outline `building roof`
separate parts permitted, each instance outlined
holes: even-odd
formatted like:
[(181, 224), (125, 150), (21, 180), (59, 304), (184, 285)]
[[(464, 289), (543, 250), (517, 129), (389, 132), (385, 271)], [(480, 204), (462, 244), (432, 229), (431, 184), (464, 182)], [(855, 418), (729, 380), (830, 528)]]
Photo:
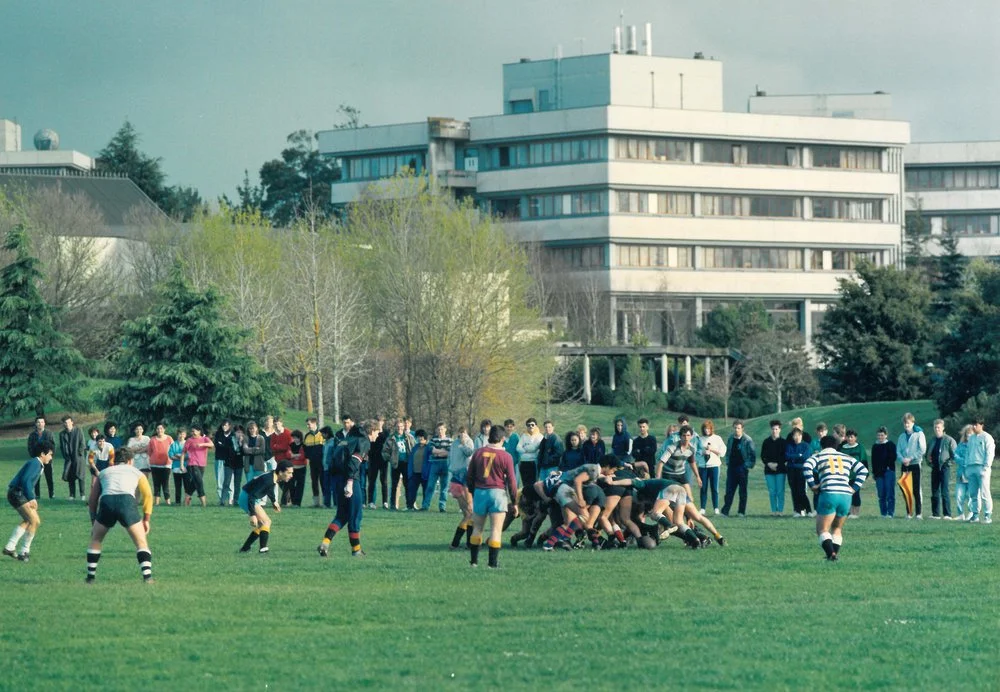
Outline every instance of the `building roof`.
[(167, 218), (157, 205), (128, 178), (96, 175), (65, 175), (19, 172), (7, 172), (0, 169), (0, 190), (22, 191), (29, 192), (46, 187), (58, 187), (69, 195), (82, 194), (88, 198), (104, 218), (108, 237), (129, 238), (134, 239), (138, 237), (138, 229), (130, 222), (135, 212), (147, 217)]

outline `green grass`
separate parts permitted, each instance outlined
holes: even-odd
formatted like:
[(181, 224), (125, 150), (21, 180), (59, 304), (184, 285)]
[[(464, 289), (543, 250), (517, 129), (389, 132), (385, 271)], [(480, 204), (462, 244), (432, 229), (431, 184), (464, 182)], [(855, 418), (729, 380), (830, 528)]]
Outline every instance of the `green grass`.
[[(0, 561), (2, 689), (218, 689), (281, 690), (353, 688), (460, 689), (627, 689), (690, 686), (700, 689), (989, 689), (996, 685), (995, 653), (1000, 649), (1000, 601), (996, 597), (996, 526), (872, 519), (873, 490), (866, 491), (862, 519), (849, 522), (841, 563), (822, 561), (811, 520), (766, 518), (766, 492), (759, 471), (750, 480), (750, 518), (718, 521), (731, 545), (692, 553), (673, 540), (654, 551), (546, 553), (503, 550), (501, 572), (468, 568), (466, 554), (445, 549), (458, 518), (452, 503), (447, 514), (366, 512), (363, 537), (367, 560), (351, 560), (346, 536), (337, 536), (328, 561), (313, 552), (329, 518), (327, 510), (289, 509), (275, 516), (271, 556), (236, 554), (248, 527), (235, 508), (157, 507), (150, 536), (156, 585), (142, 585), (131, 544), (119, 527), (107, 539), (95, 587), (83, 585), (89, 524), (83, 504), (65, 501), (65, 486), (57, 483), (57, 500), (41, 502), (43, 523), (28, 564)], [(0, 479), (10, 479), (21, 460), (23, 441), (0, 443)], [(3, 539), (16, 522), (13, 510), (0, 511)]]

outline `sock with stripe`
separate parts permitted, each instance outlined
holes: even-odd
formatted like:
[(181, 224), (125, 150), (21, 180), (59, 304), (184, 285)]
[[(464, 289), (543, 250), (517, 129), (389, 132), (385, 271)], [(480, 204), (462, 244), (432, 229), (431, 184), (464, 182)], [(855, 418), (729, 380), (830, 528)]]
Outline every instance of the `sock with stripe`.
[(576, 531), (582, 529), (582, 523), (577, 517), (569, 525), (556, 527), (554, 533), (546, 540), (546, 545), (553, 546), (560, 540), (568, 540), (575, 536)]
[(482, 542), (482, 536), (473, 535), (470, 540), (471, 551), (470, 560), (470, 564), (474, 566), (478, 565), (478, 558), (480, 549)]
[(329, 524), (323, 539), (325, 543), (329, 543), (336, 535), (341, 529), (342, 525), (335, 521)]
[(838, 555), (841, 550), (842, 545), (843, 541), (843, 536), (842, 535), (838, 536), (831, 536), (832, 546), (832, 550), (834, 555)]
[(138, 549), (136, 555), (137, 559), (143, 579), (147, 581), (151, 579), (151, 552), (147, 549)]
[(101, 551), (88, 549), (86, 558), (87, 560), (87, 581), (94, 581), (96, 577), (96, 572), (99, 560), (101, 556)]
[(14, 530), (6, 546), (6, 551), (15, 551), (18, 542), (27, 530), (19, 524)]
[(501, 541), (488, 540), (488, 550), (489, 554), (488, 561), (488, 566), (492, 568), (498, 568), (498, 558), (501, 547)]
[(461, 544), (461, 539), (466, 533), (467, 527), (467, 523), (463, 521), (457, 526), (451, 545), (452, 548), (459, 548)]
[(352, 553), (356, 553), (361, 552), (360, 536), (360, 532), (349, 532), (349, 540), (352, 552)]
[(471, 546), (471, 541), (473, 530), (473, 525), (472, 521), (469, 521), (465, 530), (466, 544), (467, 548)]
[(270, 533), (268, 528), (260, 528), (260, 552), (268, 552), (268, 542)]
[(613, 536), (614, 534), (615, 539), (621, 543), (625, 543), (625, 538), (624, 534), (621, 529), (615, 528)]

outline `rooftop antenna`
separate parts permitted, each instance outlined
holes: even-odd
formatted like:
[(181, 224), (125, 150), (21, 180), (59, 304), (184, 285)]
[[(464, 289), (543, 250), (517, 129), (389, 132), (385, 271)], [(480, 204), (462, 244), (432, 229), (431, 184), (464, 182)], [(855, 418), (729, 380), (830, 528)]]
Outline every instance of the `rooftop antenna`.
[(580, 56), (584, 55), (584, 46), (585, 38), (583, 37), (577, 37), (576, 40), (579, 44), (579, 54)]

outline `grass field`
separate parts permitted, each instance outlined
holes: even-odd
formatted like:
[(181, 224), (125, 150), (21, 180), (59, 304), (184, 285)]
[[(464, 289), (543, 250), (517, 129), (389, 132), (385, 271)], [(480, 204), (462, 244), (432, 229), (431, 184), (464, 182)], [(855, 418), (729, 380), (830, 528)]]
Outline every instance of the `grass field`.
[[(824, 562), (809, 519), (767, 518), (766, 490), (758, 467), (751, 476), (750, 518), (718, 521), (731, 545), (693, 552), (670, 540), (655, 551), (546, 553), (504, 549), (499, 572), (469, 569), (466, 554), (445, 548), (459, 518), (452, 503), (447, 514), (368, 511), (362, 530), (367, 559), (350, 559), (346, 536), (337, 536), (328, 561), (313, 552), (329, 518), (326, 510), (290, 509), (276, 515), (269, 557), (236, 553), (248, 527), (235, 508), (158, 507), (150, 536), (156, 585), (142, 585), (131, 544), (119, 528), (107, 540), (95, 587), (83, 585), (89, 525), (84, 505), (59, 499), (41, 502), (43, 523), (28, 564), (0, 561), (3, 675), (0, 689), (327, 689), (345, 685), (362, 688), (485, 689), (692, 687), (699, 689), (930, 689), (991, 689), (997, 687), (996, 652), (1000, 649), (997, 534), (995, 526), (872, 518), (873, 489), (867, 489), (862, 520), (849, 522), (841, 562)], [(23, 440), (0, 442), (0, 479), (10, 479), (21, 460)], [(13, 510), (0, 512), (4, 540), (16, 521)]]

